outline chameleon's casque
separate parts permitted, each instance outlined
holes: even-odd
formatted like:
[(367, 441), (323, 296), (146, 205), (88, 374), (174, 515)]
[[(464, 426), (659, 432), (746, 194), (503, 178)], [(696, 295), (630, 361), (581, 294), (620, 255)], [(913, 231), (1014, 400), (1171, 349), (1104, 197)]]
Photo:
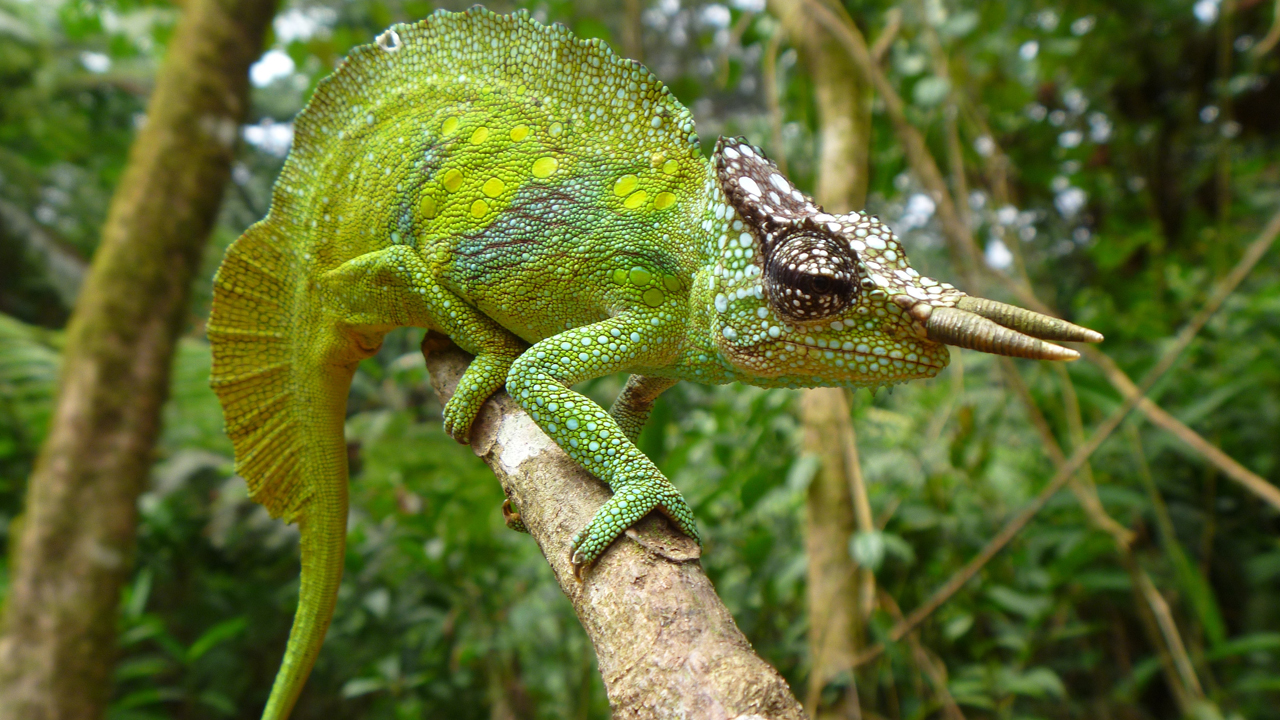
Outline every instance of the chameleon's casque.
[[(464, 442), (481, 403), (504, 385), (550, 437), (615, 492), (569, 548), (577, 569), (590, 564), (628, 527), (656, 508), (696, 539), (694, 517), (678, 492), (633, 444), (657, 395), (680, 379), (778, 386), (877, 386), (933, 375), (947, 364), (947, 344), (1025, 357), (1069, 360), (1077, 354), (1039, 339), (1100, 341), (1093, 331), (966, 294), (914, 272), (889, 228), (864, 214), (829, 215), (791, 185), (759, 151), (740, 139), (721, 139), (710, 162), (702, 157), (690, 113), (643, 66), (521, 14), (499, 16), (479, 8), (395, 27), (361, 48), (321, 84), (295, 123), (295, 143), (274, 190), (271, 213), (232, 244), (217, 276), (208, 331), (214, 354), (213, 378), (242, 474), (256, 502), (301, 527), (302, 585), (293, 630), (264, 718), (286, 718), (314, 662), (332, 614), (346, 549), (347, 461), (343, 430), (349, 384), (358, 362), (376, 352), (386, 331), (413, 325), (442, 333), (476, 356), (444, 411), (445, 430)], [(634, 374), (610, 412), (569, 389), (577, 382), (618, 371)]]

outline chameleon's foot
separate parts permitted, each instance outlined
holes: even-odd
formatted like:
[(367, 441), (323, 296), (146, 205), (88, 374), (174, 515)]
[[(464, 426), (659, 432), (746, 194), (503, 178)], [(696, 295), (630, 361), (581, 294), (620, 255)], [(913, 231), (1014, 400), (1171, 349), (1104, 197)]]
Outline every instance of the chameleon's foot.
[(663, 478), (660, 482), (630, 483), (621, 487), (597, 512), (589, 524), (576, 534), (571, 542), (570, 559), (576, 580), (582, 581), (585, 569), (598, 559), (612, 542), (652, 510), (658, 509), (670, 518), (682, 532), (701, 544), (692, 512), (678, 490)]
[(444, 430), (460, 444), (469, 444), (471, 427), (483, 403), (505, 383), (505, 379), (513, 358), (491, 353), (476, 356), (460, 379), (454, 394), (442, 411)]
[(515, 508), (509, 497), (502, 502), (502, 511), (505, 525), (510, 529), (519, 532), (528, 534), (529, 531), (523, 522), (520, 514)]

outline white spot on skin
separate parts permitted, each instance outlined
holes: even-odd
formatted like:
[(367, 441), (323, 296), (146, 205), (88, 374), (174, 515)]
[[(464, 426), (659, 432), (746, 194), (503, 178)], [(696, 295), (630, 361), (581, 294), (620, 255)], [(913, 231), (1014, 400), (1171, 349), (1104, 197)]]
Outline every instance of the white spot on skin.
[(390, 29), (376, 37), (376, 44), (385, 51), (391, 52), (395, 52), (401, 49), (402, 45), (398, 34), (393, 30)]
[(741, 177), (737, 179), (741, 188), (751, 195), (756, 197), (760, 197), (762, 193), (759, 187), (754, 180), (748, 177)]

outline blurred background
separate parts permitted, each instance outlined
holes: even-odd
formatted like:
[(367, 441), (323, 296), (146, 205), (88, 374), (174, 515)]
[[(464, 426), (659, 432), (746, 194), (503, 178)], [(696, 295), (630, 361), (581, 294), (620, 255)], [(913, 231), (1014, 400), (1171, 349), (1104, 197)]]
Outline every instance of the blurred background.
[[(606, 0), (503, 2), (494, 11), (526, 10), (643, 61), (692, 110), (707, 153), (717, 135), (747, 135), (831, 210), (865, 208), (895, 228), (919, 270), (977, 294), (1052, 311), (1107, 335), (1100, 351), (1066, 367), (960, 352), (940, 377), (879, 393), (799, 392), (682, 384), (665, 394), (639, 443), (691, 501), (707, 543), (703, 564), (744, 633), (816, 716), (848, 718), (1280, 718), (1280, 317), (1280, 252), (1267, 251), (1280, 201), (1280, 4), (1266, 0), (901, 0)], [(82, 655), (103, 671), (87, 681), (91, 712), (117, 720), (257, 718), (280, 659), (297, 595), (296, 533), (247, 499), (209, 382), (205, 330), (212, 276), (227, 245), (269, 209), (271, 187), (291, 144), (293, 115), (346, 53), (391, 25), (466, 6), (402, 0), (237, 0), (258, 7), (258, 28), (220, 31), (245, 48), (248, 79), (213, 180), (188, 189), (208, 220), (179, 240), (193, 262), (174, 301), (172, 375), (159, 371), (158, 437), (132, 445), (137, 481), (101, 472), (93, 488), (121, 486), (104, 550), (114, 559)], [(503, 528), (500, 486), (470, 451), (445, 437), (418, 350), (420, 332), (398, 331), (356, 374), (347, 426), (353, 483), (350, 540), (335, 622), (294, 718), (607, 718), (609, 709), (590, 646), (531, 538)], [(147, 111), (183, 16), (211, 0), (0, 0), (0, 545), (0, 597), (8, 597), (8, 644), (0, 638), (0, 687), (15, 688), (43, 640), (23, 636), (22, 599), (61, 572), (59, 551), (36, 555), (37, 518), (65, 518), (61, 537), (93, 531), (97, 516), (55, 492), (59, 446), (38, 461), (46, 436), (56, 435), (60, 359), (90, 344), (91, 330), (63, 331), (94, 272), (95, 252), (127, 217), (125, 195), (166, 166), (131, 146), (161, 114)], [(1005, 548), (908, 634), (889, 634), (1033, 500), (1166, 354), (1177, 364)], [(1186, 345), (1174, 340), (1218, 290), (1221, 308)], [(610, 376), (584, 388), (609, 403), (623, 380)], [(885, 653), (869, 659), (858, 654), (887, 639)]]

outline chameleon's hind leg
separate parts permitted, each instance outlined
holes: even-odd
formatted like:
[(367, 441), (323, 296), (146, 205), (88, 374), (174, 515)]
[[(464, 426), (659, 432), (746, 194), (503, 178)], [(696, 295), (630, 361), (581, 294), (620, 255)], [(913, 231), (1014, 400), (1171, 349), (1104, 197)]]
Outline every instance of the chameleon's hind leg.
[(599, 509), (589, 524), (572, 539), (571, 560), (576, 574), (599, 557), (612, 541), (652, 510), (658, 509), (672, 519), (681, 531), (698, 541), (694, 515), (676, 488), (633, 443), (616, 420), (600, 406), (569, 388), (575, 383), (635, 366), (664, 366), (673, 352), (671, 340), (683, 329), (673, 321), (650, 315), (626, 313), (589, 325), (572, 329), (538, 342), (516, 360), (507, 379), (507, 389), (549, 436), (583, 467), (608, 484), (615, 494)]
[[(512, 363), (527, 347), (526, 343), (437, 282), (431, 266), (411, 247), (397, 245), (353, 259), (325, 275), (335, 293), (342, 293), (344, 288), (365, 288), (362, 298), (347, 297), (347, 306), (373, 305), (385, 316), (388, 307), (401, 307), (407, 316), (391, 326), (404, 325), (427, 326), (448, 336), (462, 349), (475, 356), (460, 379), (454, 394), (443, 409), (444, 429), (458, 442), (465, 444), (469, 441), (470, 428), (482, 404), (503, 385)], [(409, 302), (406, 297), (414, 298), (417, 302)]]
[(673, 379), (632, 374), (608, 412), (618, 424), (629, 441), (635, 443), (648, 420), (658, 396), (679, 381)]

